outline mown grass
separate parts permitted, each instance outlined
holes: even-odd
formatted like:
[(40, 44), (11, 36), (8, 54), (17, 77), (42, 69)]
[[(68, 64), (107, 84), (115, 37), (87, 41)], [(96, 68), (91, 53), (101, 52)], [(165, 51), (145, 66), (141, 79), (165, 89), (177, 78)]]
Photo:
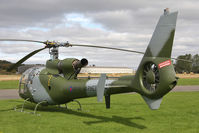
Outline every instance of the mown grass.
[[(0, 100), (0, 132), (5, 133), (56, 133), (63, 133), (67, 132), (72, 133), (80, 133), (84, 132), (89, 133), (102, 133), (106, 132), (113, 133), (117, 132), (126, 133), (168, 133), (199, 133), (199, 92), (172, 92), (165, 96), (162, 103), (160, 110), (150, 110), (138, 94), (129, 94), (113, 95), (111, 98), (111, 109), (105, 109), (104, 103), (97, 103), (95, 98), (88, 98), (78, 100), (82, 103), (83, 111), (61, 109), (57, 107), (52, 106), (44, 107), (39, 107), (38, 113), (42, 116), (37, 116), (32, 114), (13, 111), (13, 106), (21, 106), (23, 102), (22, 100)], [(27, 104), (24, 110), (29, 112), (33, 110), (35, 104)], [(70, 107), (74, 107), (76, 104), (71, 102)]]
[(0, 89), (17, 89), (19, 85), (19, 81), (17, 80), (8, 80), (6, 81), (0, 81)]
[(185, 78), (187, 79), (182, 78), (180, 80), (179, 78), (177, 85), (199, 85), (199, 78)]

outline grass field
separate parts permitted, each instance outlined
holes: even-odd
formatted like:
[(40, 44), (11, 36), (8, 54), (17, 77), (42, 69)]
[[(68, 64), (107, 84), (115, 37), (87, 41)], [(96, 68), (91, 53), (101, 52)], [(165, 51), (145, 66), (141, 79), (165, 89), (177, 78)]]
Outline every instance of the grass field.
[[(19, 82), (18, 80), (9, 80), (7, 81), (0, 81), (0, 89), (14, 89), (18, 88)], [(179, 79), (179, 81), (177, 85), (199, 85), (199, 78), (194, 78), (190, 79), (189, 78), (185, 79)]]
[(180, 80), (179, 78), (177, 85), (199, 85), (199, 78), (181, 78)]
[[(104, 103), (97, 103), (95, 98), (88, 98), (78, 100), (82, 103), (83, 111), (69, 110), (61, 109), (57, 107), (39, 107), (38, 113), (42, 116), (37, 116), (32, 114), (13, 111), (14, 105), (21, 106), (23, 102), (22, 100), (0, 100), (0, 133), (63, 133), (67, 132), (72, 133), (80, 133), (84, 132), (89, 133), (107, 133), (105, 132), (113, 133), (117, 132), (126, 133), (190, 133), (199, 133), (199, 92), (172, 92), (165, 96), (162, 103), (161, 108), (153, 111), (149, 109), (140, 96), (136, 94), (129, 94), (113, 95), (111, 98), (111, 109), (105, 109)], [(34, 108), (33, 104), (27, 104), (25, 110), (25, 111), (29, 111)], [(76, 103), (70, 103), (70, 107), (76, 108)]]
[(17, 89), (19, 85), (19, 81), (17, 80), (9, 80), (7, 81), (0, 81), (0, 89)]

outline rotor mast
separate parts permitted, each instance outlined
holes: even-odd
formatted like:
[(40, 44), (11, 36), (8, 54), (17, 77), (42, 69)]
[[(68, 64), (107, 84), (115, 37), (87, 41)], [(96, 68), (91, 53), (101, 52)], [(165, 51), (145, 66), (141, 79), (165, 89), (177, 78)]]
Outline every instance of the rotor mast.
[(58, 59), (59, 54), (58, 47), (51, 47), (53, 48), (49, 48), (50, 59), (53, 60)]
[(52, 41), (52, 42), (47, 40), (47, 41), (43, 43), (46, 44), (46, 47), (49, 48), (50, 59), (53, 60), (58, 59), (59, 55), (59, 49), (58, 51), (60, 44), (59, 42)]

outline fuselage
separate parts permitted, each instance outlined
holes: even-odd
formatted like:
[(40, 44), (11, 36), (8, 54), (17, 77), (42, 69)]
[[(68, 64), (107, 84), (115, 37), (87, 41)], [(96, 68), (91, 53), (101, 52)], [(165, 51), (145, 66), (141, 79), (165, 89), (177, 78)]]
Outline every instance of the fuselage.
[[(46, 103), (51, 105), (62, 104), (72, 101), (74, 99), (80, 98), (91, 97), (96, 96), (96, 89), (98, 82), (99, 79), (67, 79), (62, 75), (64, 74), (53, 74), (49, 73), (47, 69), (44, 67), (34, 67), (29, 69), (23, 73), (20, 81), (19, 92), (20, 96), (24, 99), (27, 99), (32, 102), (38, 103), (44, 101), (46, 101)], [(123, 93), (132, 91), (128, 85), (129, 84), (130, 86), (130, 80), (126, 80), (121, 81), (109, 79), (108, 78), (105, 82), (105, 90), (104, 95), (108, 95), (112, 94)]]

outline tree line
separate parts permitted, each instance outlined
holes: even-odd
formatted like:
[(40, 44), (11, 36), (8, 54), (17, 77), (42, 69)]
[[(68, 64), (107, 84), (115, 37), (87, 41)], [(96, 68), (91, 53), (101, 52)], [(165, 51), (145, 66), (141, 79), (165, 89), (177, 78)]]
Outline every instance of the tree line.
[(10, 62), (5, 60), (0, 60), (0, 74), (11, 74), (16, 72), (14, 69), (12, 72), (8, 72), (6, 71), (8, 67), (9, 68), (13, 63)]
[(174, 64), (174, 66), (176, 73), (186, 73), (184, 72), (188, 73), (192, 72), (195, 73), (199, 73), (199, 55), (197, 54), (192, 56), (191, 54), (184, 54), (186, 55), (181, 55), (177, 57), (177, 59), (181, 59), (190, 61), (190, 62), (179, 60), (177, 60)]
[(0, 70), (5, 70), (12, 65), (12, 63), (8, 61), (4, 60), (0, 60)]

